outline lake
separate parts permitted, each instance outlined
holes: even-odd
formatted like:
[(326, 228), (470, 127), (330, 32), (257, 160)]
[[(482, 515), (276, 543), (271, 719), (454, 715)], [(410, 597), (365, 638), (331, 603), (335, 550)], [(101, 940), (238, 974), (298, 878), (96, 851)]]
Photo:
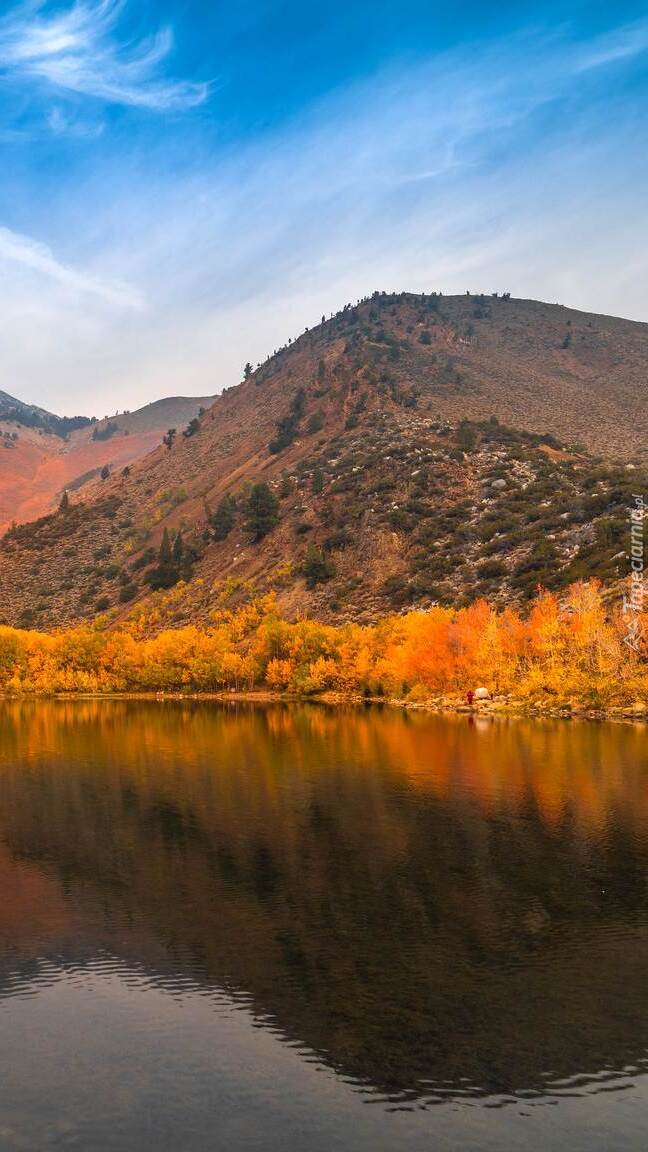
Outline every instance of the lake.
[(643, 1150), (648, 1126), (648, 729), (643, 725), (429, 715), (391, 710), (180, 702), (81, 700), (3, 702), (0, 712), (0, 1150), (208, 1152), (379, 1150)]

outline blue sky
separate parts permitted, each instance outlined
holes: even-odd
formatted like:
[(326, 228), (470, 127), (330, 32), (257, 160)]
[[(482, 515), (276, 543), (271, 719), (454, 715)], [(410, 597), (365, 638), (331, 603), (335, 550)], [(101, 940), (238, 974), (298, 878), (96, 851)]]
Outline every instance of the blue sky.
[(635, 4), (438, 4), (433, 0), (350, 0), (316, 4), (259, 0), (235, 4), (194, 0), (80, 0), (76, 3), (0, 3), (0, 388), (61, 413), (105, 414), (168, 394), (210, 393), (237, 381), (244, 361), (257, 361), (321, 316), (374, 289), (508, 292), (648, 320), (647, 175), (648, 9)]

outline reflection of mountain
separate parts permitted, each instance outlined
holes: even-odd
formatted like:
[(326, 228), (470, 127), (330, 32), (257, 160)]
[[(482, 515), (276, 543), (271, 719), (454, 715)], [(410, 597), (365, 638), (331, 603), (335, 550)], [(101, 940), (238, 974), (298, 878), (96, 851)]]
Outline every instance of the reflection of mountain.
[(58, 941), (76, 928), (74, 918), (56, 877), (51, 877), (42, 869), (28, 863), (16, 860), (0, 845), (0, 949), (2, 954), (22, 958), (38, 952), (40, 948), (52, 941)]
[[(648, 1029), (644, 981), (648, 960), (648, 903), (645, 892), (648, 828), (641, 731), (622, 727), (506, 722), (478, 729), (462, 719), (437, 720), (384, 712), (330, 713), (320, 709), (227, 710), (204, 704), (101, 702), (4, 704), (0, 783), (0, 836), (16, 863), (61, 890), (78, 929), (49, 933), (46, 947), (88, 957), (94, 944), (164, 977), (179, 974), (199, 984), (242, 991), (273, 1026), (319, 1053), (332, 1067), (381, 1089), (450, 1095), (470, 1083), (484, 1092), (542, 1089), (549, 1070), (556, 1079), (642, 1061)], [(28, 955), (34, 901), (24, 900), (25, 925), (15, 926), (16, 949)]]

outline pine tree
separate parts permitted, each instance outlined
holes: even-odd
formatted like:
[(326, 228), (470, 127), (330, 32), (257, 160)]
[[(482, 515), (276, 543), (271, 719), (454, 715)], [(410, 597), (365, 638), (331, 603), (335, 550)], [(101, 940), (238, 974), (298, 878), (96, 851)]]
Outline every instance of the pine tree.
[(319, 583), (323, 583), (329, 580), (333, 574), (333, 568), (321, 549), (312, 542), (308, 548), (305, 559), (302, 566), (302, 571), (306, 581), (307, 588), (312, 589)]
[(223, 497), (219, 503), (215, 511), (210, 518), (210, 523), (213, 530), (213, 536), (216, 541), (221, 541), (226, 539), (234, 526), (235, 521), (236, 503), (235, 498), (229, 494)]
[(467, 419), (462, 419), (458, 427), (457, 436), (457, 443), (460, 450), (464, 452), (470, 452), (474, 449), (476, 441), (476, 435), (475, 430)]
[(178, 531), (173, 544), (172, 555), (173, 562), (178, 569), (182, 563), (184, 552), (184, 545), (181, 531)]
[(165, 526), (159, 550), (157, 565), (148, 572), (145, 578), (153, 590), (170, 588), (179, 580), (178, 568), (174, 560), (173, 550), (168, 530)]
[(170, 564), (172, 559), (172, 552), (169, 534), (167, 527), (165, 525), (159, 551), (158, 558), (158, 565), (163, 566)]
[(63, 494), (62, 494), (59, 506), (59, 511), (62, 513), (66, 513), (68, 510), (70, 505), (69, 502), (69, 496), (67, 490), (64, 490)]
[(247, 512), (246, 527), (252, 534), (254, 540), (258, 541), (268, 534), (276, 525), (279, 519), (279, 501), (270, 489), (267, 483), (262, 482), (254, 485), (251, 490), (247, 504)]

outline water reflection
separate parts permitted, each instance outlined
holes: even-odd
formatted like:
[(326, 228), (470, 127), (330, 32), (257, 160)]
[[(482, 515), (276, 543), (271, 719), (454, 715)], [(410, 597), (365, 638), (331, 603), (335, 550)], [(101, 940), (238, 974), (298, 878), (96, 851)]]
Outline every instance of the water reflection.
[(648, 1010), (644, 976), (648, 968), (648, 801), (644, 727), (511, 720), (479, 723), (374, 710), (339, 713), (316, 707), (225, 708), (202, 703), (57, 702), (2, 704), (0, 771), (0, 996), (13, 1000), (59, 984), (121, 975), (136, 994), (150, 988), (199, 997), (215, 1011), (239, 1005), (258, 1025), (357, 1086), (363, 1096), (396, 1107), (479, 1100), (486, 1104), (555, 1099), (622, 1088), (645, 1069)]

